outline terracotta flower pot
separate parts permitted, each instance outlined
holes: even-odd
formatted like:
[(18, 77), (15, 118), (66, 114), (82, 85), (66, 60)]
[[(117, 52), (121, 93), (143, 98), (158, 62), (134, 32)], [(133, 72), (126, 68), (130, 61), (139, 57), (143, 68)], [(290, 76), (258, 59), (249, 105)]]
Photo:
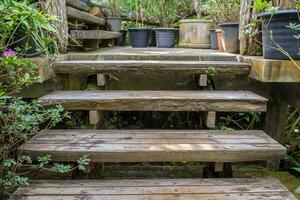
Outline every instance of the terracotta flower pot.
[(222, 41), (222, 30), (220, 29), (216, 29), (218, 41), (218, 47), (219, 51), (224, 52), (224, 49)]

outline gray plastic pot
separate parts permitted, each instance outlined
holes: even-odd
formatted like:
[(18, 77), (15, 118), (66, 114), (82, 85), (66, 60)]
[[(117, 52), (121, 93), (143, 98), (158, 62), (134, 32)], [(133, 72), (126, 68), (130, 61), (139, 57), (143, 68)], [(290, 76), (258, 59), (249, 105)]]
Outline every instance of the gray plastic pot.
[(122, 18), (118, 17), (107, 17), (106, 20), (110, 31), (116, 32), (120, 32), (121, 30), (122, 22)]
[(220, 27), (222, 31), (222, 41), (224, 49), (225, 52), (230, 53), (239, 53), (239, 23), (233, 22), (229, 23), (226, 23), (220, 24)]
[(217, 34), (216, 29), (210, 29), (210, 35), (211, 45), (211, 49), (216, 50), (218, 50), (218, 38)]
[(131, 43), (132, 47), (139, 48), (148, 47), (149, 39), (150, 29), (144, 28), (129, 28), (128, 30), (130, 35)]
[(160, 48), (173, 48), (175, 45), (178, 35), (178, 29), (174, 28), (158, 28), (153, 30), (155, 30), (155, 31), (157, 47)]
[[(300, 23), (297, 10), (280, 10), (275, 13), (271, 19), (271, 13), (267, 12), (259, 15), (263, 22), (263, 24), (268, 24), (268, 26), (262, 26), (262, 30), (263, 52), (264, 58), (269, 59), (288, 60), (289, 58), (277, 49), (271, 48), (273, 47), (277, 48), (275, 44), (276, 43), (283, 49), (295, 60), (300, 60), (299, 44), (299, 40), (294, 37), (295, 32), (286, 26), (293, 24), (298, 24)], [(272, 35), (269, 33), (272, 32)]]

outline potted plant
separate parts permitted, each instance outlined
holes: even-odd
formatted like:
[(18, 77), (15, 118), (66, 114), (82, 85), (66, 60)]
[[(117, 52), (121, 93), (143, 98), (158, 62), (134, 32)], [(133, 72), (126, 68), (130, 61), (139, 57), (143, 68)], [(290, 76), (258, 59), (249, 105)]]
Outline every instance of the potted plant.
[(200, 0), (193, 0), (195, 9), (197, 15), (197, 19), (189, 19), (181, 20), (179, 23), (179, 45), (180, 47), (201, 48), (207, 49), (211, 48), (210, 37), (210, 29), (212, 28), (212, 24), (210, 20), (208, 20), (202, 19), (201, 7), (201, 3)]
[(299, 60), (300, 58), (299, 50), (300, 30), (300, 23), (299, 14), (300, 14), (298, 10), (270, 10), (269, 8), (269, 12), (265, 12), (258, 15), (262, 22), (262, 34), (263, 52), (264, 58), (269, 59), (273, 59), (286, 60), (290, 59)]
[(157, 28), (153, 30), (155, 30), (155, 34), (157, 46), (159, 48), (173, 48), (175, 45), (176, 40), (178, 33), (178, 29), (176, 28)]
[(148, 47), (149, 42), (149, 38), (150, 30), (149, 28), (138, 27), (136, 28), (128, 28), (129, 34), (130, 35), (131, 43), (132, 47), (137, 48), (141, 48)]
[(239, 53), (239, 23), (237, 22), (226, 22), (228, 23), (224, 23), (220, 24), (221, 32), (222, 36), (222, 44), (223, 48), (226, 53)]
[(224, 51), (230, 53), (239, 53), (239, 24), (236, 22), (239, 21), (240, 2), (236, 0), (215, 0), (211, 1), (204, 5), (204, 9), (209, 14), (208, 18), (212, 21), (214, 25), (219, 25), (219, 28), (216, 29), (218, 40), (218, 46), (220, 51)]
[(112, 8), (112, 11), (111, 16), (107, 17), (106, 16), (106, 21), (109, 30), (115, 32), (119, 32), (121, 31), (122, 23), (122, 18), (120, 16), (121, 11), (119, 7), (118, 6), (118, 0), (110, 0), (112, 1), (107, 1), (107, 6), (110, 8)]
[(210, 29), (210, 37), (211, 45), (211, 49), (216, 50), (218, 50), (219, 49), (218, 44), (218, 32), (217, 34), (216, 29)]

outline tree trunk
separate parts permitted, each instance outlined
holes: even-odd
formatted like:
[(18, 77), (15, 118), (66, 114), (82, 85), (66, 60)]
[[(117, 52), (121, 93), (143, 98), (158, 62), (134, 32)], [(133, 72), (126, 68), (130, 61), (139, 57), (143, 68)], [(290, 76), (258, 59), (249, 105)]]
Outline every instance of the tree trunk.
[(65, 53), (67, 51), (68, 41), (68, 26), (67, 22), (66, 5), (66, 0), (40, 0), (42, 7), (48, 14), (56, 16), (58, 20), (52, 22), (54, 27), (58, 30), (56, 34), (56, 35), (58, 39), (58, 43), (59, 49), (61, 53)]
[(195, 11), (198, 19), (201, 19), (201, 0), (193, 0), (194, 4)]

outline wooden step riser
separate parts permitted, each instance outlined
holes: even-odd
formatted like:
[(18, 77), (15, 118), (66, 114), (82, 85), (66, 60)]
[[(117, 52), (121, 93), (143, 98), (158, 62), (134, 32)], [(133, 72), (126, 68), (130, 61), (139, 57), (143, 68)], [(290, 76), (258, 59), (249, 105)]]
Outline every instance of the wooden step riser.
[(274, 179), (171, 179), (163, 179), (159, 180), (151, 179), (149, 180), (113, 180), (89, 181), (83, 180), (61, 181), (33, 181), (31, 185), (27, 186), (23, 186), (16, 191), (13, 196), (12, 200), (50, 200), (59, 199), (70, 200), (79, 199), (102, 200), (188, 200), (244, 200), (297, 200), (294, 196), (288, 192), (287, 188), (283, 186), (280, 182)]
[(206, 74), (210, 69), (214, 69), (214, 73), (219, 74), (248, 75), (250, 71), (250, 65), (242, 63), (237, 63), (229, 62), (231, 63), (215, 62), (194, 62), (194, 63), (170, 61), (166, 62), (148, 62), (144, 61), (140, 62), (136, 61), (125, 61), (127, 62), (113, 61), (62, 61), (54, 64), (53, 66), (55, 73), (74, 74), (91, 74), (114, 73), (137, 72), (141, 73), (154, 72), (175, 72), (195, 74)]
[[(270, 147), (266, 147), (260, 151), (254, 149), (253, 152), (248, 152), (252, 150), (240, 151), (237, 149), (232, 152), (214, 151), (209, 152), (199, 151), (194, 151), (178, 152), (174, 151), (170, 152), (148, 152), (132, 153), (128, 152), (118, 153), (111, 152), (103, 153), (86, 152), (82, 153), (80, 152), (76, 152), (76, 148), (72, 149), (68, 152), (64, 151), (45, 151), (41, 150), (37, 152), (39, 150), (33, 151), (24, 151), (24, 154), (30, 155), (33, 159), (37, 159), (39, 157), (47, 155), (51, 155), (52, 161), (65, 162), (75, 162), (81, 157), (85, 155), (89, 155), (91, 162), (116, 162), (120, 163), (141, 162), (204, 162), (240, 162), (255, 161), (274, 160), (278, 160), (278, 158), (283, 158), (285, 154), (282, 153), (282, 151), (275, 148)], [(91, 145), (85, 147), (88, 149), (96, 149)], [(45, 146), (50, 149), (55, 147), (55, 145), (51, 146)], [(41, 145), (33, 145), (32, 148), (36, 148)], [(239, 151), (240, 155), (237, 156), (235, 151)], [(216, 155), (222, 155), (222, 157), (218, 159)], [(124, 148), (130, 148), (130, 146), (124, 146)], [(267, 154), (266, 151), (273, 151)], [(262, 154), (265, 156), (258, 155), (256, 154)], [(175, 149), (177, 145), (173, 145)]]
[(226, 102), (222, 101), (216, 102), (209, 102), (193, 100), (186, 101), (184, 100), (141, 100), (137, 99), (135, 100), (130, 100), (59, 100), (51, 101), (50, 104), (47, 102), (40, 102), (46, 107), (59, 105), (63, 105), (66, 110), (86, 110), (91, 111), (95, 110), (102, 111), (171, 111), (177, 112), (182, 111), (206, 111), (229, 112), (267, 112), (267, 105), (264, 103), (236, 101)]

